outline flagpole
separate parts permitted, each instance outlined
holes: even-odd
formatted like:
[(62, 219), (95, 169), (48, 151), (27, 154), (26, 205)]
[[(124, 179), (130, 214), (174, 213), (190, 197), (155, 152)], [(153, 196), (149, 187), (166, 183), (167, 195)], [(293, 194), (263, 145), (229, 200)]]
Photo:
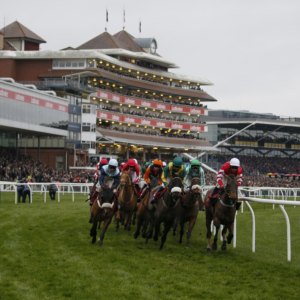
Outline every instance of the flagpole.
[(125, 8), (123, 5), (123, 30), (125, 30)]

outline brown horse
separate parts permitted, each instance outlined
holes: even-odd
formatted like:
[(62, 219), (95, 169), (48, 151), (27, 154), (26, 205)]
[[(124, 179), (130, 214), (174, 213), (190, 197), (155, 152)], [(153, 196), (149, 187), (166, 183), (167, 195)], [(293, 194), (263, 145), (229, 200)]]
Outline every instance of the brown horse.
[[(128, 171), (123, 171), (120, 177), (120, 184), (119, 186), (120, 190), (119, 194), (118, 201), (120, 208), (123, 212), (127, 214), (127, 217), (125, 222), (124, 229), (130, 231), (131, 229), (131, 218), (134, 210), (135, 210), (137, 203), (137, 196), (135, 190), (134, 184), (132, 182), (130, 175)], [(115, 227), (115, 231), (119, 231), (119, 223), (120, 219), (117, 218)]]
[[(223, 243), (221, 247), (222, 250), (226, 250), (227, 246), (225, 245), (231, 243), (233, 236), (233, 230), (236, 211), (237, 194), (238, 186), (237, 182), (237, 178), (232, 175), (225, 175), (224, 176), (227, 180), (227, 184), (223, 193), (219, 195), (213, 207), (212, 206), (206, 207), (206, 216), (207, 238), (208, 243), (207, 248), (207, 254), (211, 254), (210, 238), (211, 240), (211, 224), (212, 220), (216, 228), (216, 232), (214, 238), (214, 242), (212, 245), (212, 250), (217, 250), (217, 246), (218, 232), (220, 228), (220, 225), (224, 225), (224, 229), (222, 231)], [(205, 203), (207, 201), (208, 197), (212, 192), (214, 187), (207, 192), (205, 199)], [(226, 232), (228, 228), (229, 232), (226, 241)]]
[[(177, 206), (180, 200), (181, 196), (181, 191), (183, 186), (181, 178), (177, 177), (174, 177), (169, 184), (167, 191), (163, 195), (163, 196), (158, 199), (157, 206), (155, 213), (154, 222), (155, 233), (153, 237), (154, 241), (158, 241), (158, 236), (160, 229), (160, 224), (164, 221), (164, 228), (161, 240), (160, 250), (162, 250), (164, 244), (166, 240), (166, 237), (174, 222), (176, 218), (177, 214)], [(151, 227), (147, 234), (150, 238), (152, 236)]]
[(102, 193), (98, 196), (97, 200), (95, 200), (91, 209), (91, 217), (93, 225), (90, 231), (90, 235), (93, 239), (92, 238), (92, 243), (96, 243), (96, 238), (97, 232), (96, 230), (98, 221), (101, 225), (102, 220), (104, 222), (102, 231), (100, 235), (99, 244), (99, 246), (103, 246), (102, 245), (106, 230), (111, 222), (113, 216), (115, 212), (116, 203), (115, 202), (115, 196), (112, 191), (111, 189), (107, 188), (102, 191)]
[(180, 233), (180, 238), (179, 243), (182, 244), (182, 237), (184, 233), (184, 223), (189, 221), (189, 225), (187, 233), (187, 238), (186, 247), (189, 248), (189, 242), (193, 228), (195, 224), (198, 215), (199, 209), (203, 208), (203, 204), (201, 194), (201, 185), (200, 187), (201, 182), (200, 178), (194, 177), (191, 184), (190, 191), (184, 196), (184, 200), (182, 204), (177, 206), (177, 215), (175, 227), (173, 231), (173, 235), (175, 235), (176, 227), (177, 223), (179, 223), (181, 228)]
[(139, 236), (141, 228), (143, 225), (142, 233), (142, 237), (147, 239), (145, 243), (147, 244), (148, 240), (146, 233), (147, 228), (150, 222), (152, 222), (154, 218), (155, 208), (154, 206), (153, 209), (149, 209), (149, 203), (153, 189), (158, 185), (158, 180), (154, 177), (152, 177), (150, 182), (150, 186), (149, 190), (146, 195), (142, 198), (141, 202), (138, 204), (137, 223), (137, 228), (135, 234), (134, 232), (134, 237), (135, 239)]

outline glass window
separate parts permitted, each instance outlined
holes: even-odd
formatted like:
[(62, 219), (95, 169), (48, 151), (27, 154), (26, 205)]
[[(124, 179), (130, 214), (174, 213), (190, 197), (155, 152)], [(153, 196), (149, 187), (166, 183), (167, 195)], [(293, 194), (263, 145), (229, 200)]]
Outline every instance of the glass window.
[(90, 132), (91, 128), (90, 123), (83, 123), (82, 126), (82, 131), (85, 132)]
[(77, 67), (78, 67), (78, 63), (76, 62), (72, 62), (72, 68)]
[(78, 121), (76, 122), (81, 123), (81, 116), (79, 115), (77, 115), (78, 120), (77, 118)]
[(84, 61), (83, 63), (82, 61), (78, 63), (79, 68), (80, 67), (84, 67)]
[(96, 143), (95, 142), (91, 142), (91, 149), (95, 149), (96, 147)]
[(59, 61), (59, 67), (65, 67), (65, 61)]
[(90, 105), (83, 105), (83, 113), (87, 113), (90, 114), (91, 113), (90, 110)]
[(71, 62), (67, 61), (66, 63), (66, 67), (71, 67)]
[(72, 122), (73, 122), (74, 116), (73, 118), (74, 115), (73, 114), (69, 114), (69, 121)]
[(58, 61), (56, 61), (54, 60), (52, 64), (53, 68), (58, 67)]
[(74, 123), (78, 123), (78, 115), (73, 115), (73, 121)]

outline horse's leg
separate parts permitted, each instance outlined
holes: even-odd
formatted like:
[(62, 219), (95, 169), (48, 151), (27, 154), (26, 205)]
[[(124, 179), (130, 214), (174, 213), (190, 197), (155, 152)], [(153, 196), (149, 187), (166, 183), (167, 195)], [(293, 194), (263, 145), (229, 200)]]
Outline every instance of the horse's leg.
[(99, 221), (98, 229), (100, 229), (101, 225), (101, 221)]
[(145, 220), (142, 224), (142, 238), (146, 238), (147, 234), (147, 228), (150, 222), (148, 221), (150, 220)]
[(226, 250), (227, 248), (227, 240), (226, 238), (227, 226), (225, 225), (222, 231), (222, 235), (223, 243), (221, 247), (221, 250)]
[(174, 221), (173, 228), (173, 236), (176, 236), (176, 232), (177, 226), (179, 222), (177, 219)]
[(181, 244), (182, 243), (182, 239), (184, 232), (184, 225), (185, 223), (184, 222), (180, 222), (180, 238), (179, 243)]
[(135, 222), (137, 218), (137, 215), (136, 210), (134, 210), (133, 215), (132, 225), (135, 225)]
[(155, 217), (154, 224), (154, 230), (155, 230), (153, 238), (154, 241), (158, 241), (158, 236), (160, 229), (160, 223), (159, 216), (157, 217)]
[(217, 246), (218, 234), (220, 227), (220, 223), (219, 219), (215, 217), (214, 221), (214, 225), (216, 228), (216, 232), (214, 236), (214, 243), (212, 244), (212, 248), (213, 250), (217, 250)]
[(93, 221), (93, 225), (90, 231), (90, 235), (92, 238), (92, 243), (93, 245), (96, 241), (97, 229), (96, 231), (97, 227), (97, 221)]
[(161, 251), (166, 240), (167, 235), (173, 224), (172, 220), (171, 222), (165, 222), (164, 225), (164, 230), (163, 234), (161, 238), (161, 245), (159, 249)]
[(102, 231), (100, 235), (99, 246), (103, 246), (102, 245), (104, 239), (105, 233), (108, 227), (111, 222), (111, 218), (107, 219), (106, 219), (103, 224), (103, 227)]
[(126, 221), (124, 226), (124, 230), (130, 231), (131, 229), (131, 220), (133, 212), (132, 211), (128, 213), (127, 212), (127, 216)]
[(210, 212), (209, 211), (208, 209), (206, 212), (206, 221), (207, 233), (206, 238), (207, 236), (207, 253), (205, 254), (210, 254), (211, 252), (211, 247), (210, 243), (211, 235), (211, 222), (213, 218)]
[(140, 233), (140, 229), (142, 225), (143, 222), (143, 218), (142, 217), (144, 212), (142, 211), (141, 210), (138, 214), (137, 219), (137, 228), (134, 234), (134, 238), (136, 239), (139, 235)]
[(233, 234), (234, 223), (233, 223), (228, 226), (229, 232), (228, 236), (227, 237), (227, 243), (230, 244), (232, 240), (234, 235)]
[(118, 208), (117, 215), (115, 225), (115, 231), (118, 232), (119, 230), (120, 215), (120, 211)]
[(191, 236), (191, 233), (195, 224), (197, 217), (190, 219), (189, 226), (187, 234), (187, 241), (186, 246), (188, 249), (189, 245), (189, 241)]

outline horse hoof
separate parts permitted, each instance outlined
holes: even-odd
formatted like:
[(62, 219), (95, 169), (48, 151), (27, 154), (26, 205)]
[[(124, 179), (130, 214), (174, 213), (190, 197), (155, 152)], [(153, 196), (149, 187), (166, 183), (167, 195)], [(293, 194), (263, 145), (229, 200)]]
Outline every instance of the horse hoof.
[(115, 232), (118, 232), (119, 230), (119, 228), (115, 228)]
[(154, 236), (153, 239), (154, 241), (158, 241), (158, 237), (156, 236)]
[(211, 249), (209, 248), (207, 248), (207, 250), (206, 254), (209, 255), (211, 254)]
[(99, 241), (98, 245), (101, 247), (103, 242), (104, 241)]
[(146, 245), (148, 242), (148, 237), (145, 242)]
[(133, 235), (136, 240), (137, 238), (139, 235), (139, 233), (138, 235), (136, 231)]
[(146, 238), (147, 237), (146, 233), (143, 233), (142, 236), (142, 238)]
[(217, 250), (217, 245), (218, 244), (214, 243), (212, 245), (212, 250)]
[(189, 249), (189, 246), (184, 247), (187, 249)]
[(92, 242), (93, 245), (96, 241), (96, 237), (93, 237)]
[(131, 227), (129, 227), (128, 226), (127, 231), (131, 231)]
[(222, 250), (226, 250), (227, 249), (226, 242), (222, 244), (221, 249)]
[(182, 241), (179, 241), (179, 244), (182, 244)]

